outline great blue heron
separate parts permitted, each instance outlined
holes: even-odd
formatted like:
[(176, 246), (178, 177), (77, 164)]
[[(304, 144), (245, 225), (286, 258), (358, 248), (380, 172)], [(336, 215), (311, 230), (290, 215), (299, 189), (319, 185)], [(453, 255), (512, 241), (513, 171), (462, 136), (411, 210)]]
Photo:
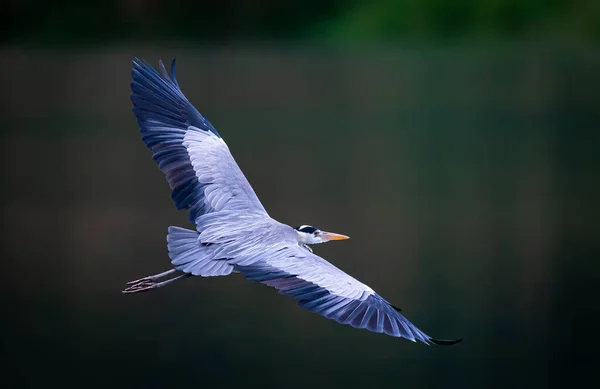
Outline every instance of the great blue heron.
[[(370, 288), (313, 253), (308, 245), (349, 238), (343, 235), (322, 231), (307, 224), (294, 228), (270, 218), (231, 154), (228, 147), (214, 127), (195, 109), (180, 90), (175, 73), (175, 60), (171, 66), (171, 77), (160, 60), (160, 74), (149, 64), (136, 58), (133, 62), (133, 80), (131, 84), (133, 108), (144, 141), (172, 189), (172, 198), (177, 208), (188, 210), (190, 221), (196, 225), (196, 231), (173, 226), (169, 227), (167, 237), (169, 257), (174, 268), (165, 272), (130, 282), (123, 293), (134, 293), (152, 290), (191, 276), (224, 276), (236, 272), (251, 280), (258, 281), (278, 289), (280, 293), (295, 298), (300, 306), (343, 324), (427, 344), (450, 345), (460, 341), (434, 339), (422, 332), (403, 316), (398, 308), (392, 305)], [(178, 271), (184, 274), (160, 282)]]

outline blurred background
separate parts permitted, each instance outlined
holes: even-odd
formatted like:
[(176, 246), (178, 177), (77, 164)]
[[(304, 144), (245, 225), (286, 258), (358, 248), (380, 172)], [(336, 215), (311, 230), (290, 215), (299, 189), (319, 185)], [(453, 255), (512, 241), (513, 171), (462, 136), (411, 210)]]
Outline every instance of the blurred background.
[[(599, 237), (600, 2), (587, 0), (408, 0), (196, 1), (174, 0), (11, 1), (0, 10), (1, 93), (4, 250), (0, 283), (3, 312), (0, 327), (3, 378), (12, 387), (137, 387), (406, 388), (580, 387), (595, 376)], [(458, 346), (435, 349), (341, 325), (297, 308), (294, 301), (239, 276), (187, 280), (153, 293), (123, 296), (124, 282), (169, 269), (165, 238), (168, 225), (190, 227), (185, 214), (174, 209), (166, 181), (140, 139), (129, 98), (131, 60), (136, 55), (154, 64), (177, 57), (179, 82), (188, 98), (218, 129), (272, 217), (294, 226), (308, 224), (352, 236), (350, 241), (316, 247), (316, 252), (377, 290), (426, 333), (436, 337), (466, 339)]]

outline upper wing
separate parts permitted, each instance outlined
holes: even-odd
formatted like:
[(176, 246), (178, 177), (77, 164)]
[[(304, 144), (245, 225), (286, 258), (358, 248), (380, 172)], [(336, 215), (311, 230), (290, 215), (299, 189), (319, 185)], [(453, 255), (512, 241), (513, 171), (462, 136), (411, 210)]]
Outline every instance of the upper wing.
[(415, 326), (399, 312), (400, 310), (389, 303), (370, 288), (339, 269), (320, 257), (298, 246), (281, 249), (267, 259), (248, 266), (237, 266), (238, 270), (249, 279), (258, 281), (278, 289), (281, 294), (289, 295), (299, 301), (299, 306), (341, 323), (375, 332), (408, 339), (413, 341), (418, 340), (426, 344), (449, 345), (459, 342), (461, 340), (443, 340), (431, 338)]
[(131, 83), (133, 108), (145, 145), (154, 152), (153, 158), (158, 164), (161, 171), (165, 174), (172, 191), (172, 197), (177, 209), (189, 209), (189, 218), (193, 222), (201, 215), (221, 210), (266, 212), (255, 193), (233, 158), (226, 144), (214, 128), (192, 105), (180, 90), (175, 74), (175, 60), (171, 67), (172, 79), (160, 61), (161, 75), (150, 65), (136, 58), (133, 62), (132, 79)]

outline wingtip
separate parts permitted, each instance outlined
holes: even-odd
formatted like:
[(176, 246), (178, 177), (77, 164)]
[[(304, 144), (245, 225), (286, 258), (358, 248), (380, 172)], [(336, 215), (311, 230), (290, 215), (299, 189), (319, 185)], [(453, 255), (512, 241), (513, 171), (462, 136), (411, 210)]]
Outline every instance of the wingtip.
[(462, 338), (453, 340), (445, 339), (438, 339), (430, 338), (429, 341), (430, 341), (436, 345), (441, 346), (449, 346), (462, 342), (463, 339)]
[(145, 60), (140, 58), (136, 56), (134, 56), (132, 62), (134, 67), (140, 67), (145, 66), (143, 65), (147, 63), (146, 62)]
[[(162, 59), (159, 59), (159, 64), (158, 68), (163, 78), (173, 82), (177, 87), (179, 87), (176, 76), (176, 60), (177, 59), (173, 58), (170, 69), (171, 69), (171, 74), (168, 73)], [(134, 56), (132, 61), (134, 69), (145, 66), (152, 67), (148, 63), (136, 56)]]
[(164, 65), (164, 63), (161, 58), (159, 61), (159, 70), (163, 78), (164, 79), (170, 81), (171, 81), (171, 77), (169, 75)]
[(176, 76), (176, 60), (174, 57), (171, 64), (171, 75), (173, 83), (178, 87), (179, 87)]

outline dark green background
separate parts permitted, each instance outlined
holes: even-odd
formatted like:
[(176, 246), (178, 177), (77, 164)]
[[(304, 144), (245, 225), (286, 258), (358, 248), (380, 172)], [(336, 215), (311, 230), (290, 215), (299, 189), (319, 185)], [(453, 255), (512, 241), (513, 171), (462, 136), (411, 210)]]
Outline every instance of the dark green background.
[[(0, 273), (2, 374), (9, 387), (86, 387), (437, 388), (566, 388), (592, 385), (596, 367), (598, 267), (600, 70), (598, 1), (308, 1), (204, 2), (130, 0), (107, 2), (9, 2), (2, 13), (0, 107), (3, 166), (3, 269)], [(292, 225), (309, 224), (352, 236), (352, 240), (315, 247), (316, 252), (380, 292), (426, 333), (441, 338), (463, 337), (465, 342), (450, 348), (432, 348), (347, 327), (302, 310), (266, 286), (251, 283), (238, 276), (188, 280), (150, 294), (121, 296), (125, 282), (169, 268), (164, 236), (169, 225), (189, 226), (186, 215), (173, 209), (167, 184), (139, 138), (128, 97), (132, 56), (150, 60), (178, 58), (178, 78), (184, 92), (218, 129), (272, 217)]]

